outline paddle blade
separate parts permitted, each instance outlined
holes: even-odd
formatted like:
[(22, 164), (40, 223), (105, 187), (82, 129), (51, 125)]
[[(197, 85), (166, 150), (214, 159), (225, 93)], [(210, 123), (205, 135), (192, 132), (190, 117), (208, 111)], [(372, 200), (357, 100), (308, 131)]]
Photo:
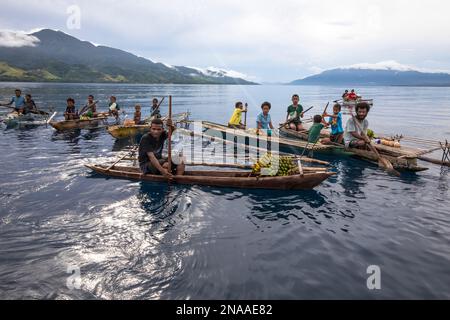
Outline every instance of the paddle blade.
[(379, 167), (381, 167), (387, 171), (388, 173), (399, 177), (400, 175), (400, 173), (395, 169), (394, 168), (391, 162), (387, 159), (383, 157), (380, 157), (378, 163)]

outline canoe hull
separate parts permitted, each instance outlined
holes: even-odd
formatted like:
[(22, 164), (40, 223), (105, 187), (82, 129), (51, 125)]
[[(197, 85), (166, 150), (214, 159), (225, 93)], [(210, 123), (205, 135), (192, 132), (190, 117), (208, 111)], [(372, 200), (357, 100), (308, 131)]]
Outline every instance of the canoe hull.
[[(298, 175), (278, 177), (249, 177), (249, 171), (216, 171), (186, 171), (186, 174), (182, 176), (174, 176), (170, 183), (186, 185), (200, 185), (218, 187), (250, 189), (267, 189), (290, 190), (307, 190), (312, 189), (334, 174), (333, 172), (322, 172), (306, 173), (303, 175)], [(94, 165), (87, 165), (85, 166), (97, 173), (111, 177), (144, 181), (162, 182), (169, 183), (168, 179), (160, 175), (145, 175), (140, 172), (139, 168), (131, 167), (122, 167), (116, 166), (108, 171), (106, 166)]]
[[(121, 139), (132, 138), (137, 136), (142, 135), (148, 132), (151, 126), (150, 124), (146, 124), (142, 125), (135, 125), (129, 126), (119, 125), (109, 126), (107, 129), (108, 133), (112, 136), (117, 139)], [(184, 113), (176, 114), (172, 116), (172, 121), (176, 123), (177, 122), (182, 122), (187, 120), (189, 116), (188, 112)], [(166, 122), (166, 116), (160, 119)]]
[(86, 120), (68, 120), (62, 121), (56, 122), (58, 121), (52, 121), (49, 123), (52, 127), (58, 131), (65, 131), (79, 129), (92, 128), (96, 128), (100, 124), (104, 123), (105, 120), (106, 122), (107, 117), (103, 117), (101, 118), (97, 118)]
[[(414, 151), (410, 150), (408, 152), (397, 148), (394, 148), (381, 145), (377, 145), (375, 146), (381, 155), (386, 158), (392, 163), (394, 168), (398, 170), (404, 171), (419, 172), (424, 171), (429, 169), (427, 168), (418, 166), (417, 162), (417, 158), (398, 158), (406, 155), (409, 153), (413, 155)], [(372, 151), (352, 148), (344, 148), (340, 146), (330, 146), (335, 148), (336, 150), (340, 150), (357, 157), (370, 162), (377, 164), (377, 156)], [(290, 129), (283, 128), (279, 130), (284, 134), (291, 137), (303, 140), (308, 140), (308, 135), (304, 132), (297, 132)], [(329, 137), (329, 134), (323, 133), (321, 135), (322, 138)]]

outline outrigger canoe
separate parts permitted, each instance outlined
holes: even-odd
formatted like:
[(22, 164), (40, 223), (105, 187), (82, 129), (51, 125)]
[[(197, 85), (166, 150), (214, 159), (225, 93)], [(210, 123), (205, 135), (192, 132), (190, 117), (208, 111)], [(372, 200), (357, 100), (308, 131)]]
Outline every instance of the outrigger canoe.
[[(150, 124), (146, 124), (142, 125), (133, 125), (129, 126), (125, 125), (118, 125), (108, 126), (107, 129), (108, 133), (112, 135), (115, 139), (123, 139), (133, 137), (144, 134), (148, 132), (151, 126)], [(174, 123), (180, 122), (187, 121), (190, 113), (186, 112), (185, 113), (181, 113), (173, 115), (172, 119)], [(165, 121), (166, 117), (161, 118), (161, 120)]]
[(310, 172), (306, 172), (302, 175), (298, 174), (289, 176), (259, 177), (250, 176), (251, 171), (222, 171), (218, 170), (210, 171), (186, 171), (183, 176), (176, 176), (170, 181), (163, 176), (159, 175), (142, 174), (139, 168), (128, 166), (114, 166), (111, 168), (105, 165), (92, 165), (85, 165), (88, 168), (99, 174), (111, 177), (145, 181), (166, 182), (189, 185), (199, 185), (219, 187), (254, 189), (271, 189), (292, 190), (311, 189), (317, 186), (335, 173), (326, 171)]
[(104, 124), (106, 121), (108, 117), (106, 116), (101, 116), (99, 117), (87, 119), (66, 120), (60, 121), (52, 121), (48, 123), (55, 129), (59, 131), (65, 131), (69, 130), (80, 129), (93, 128), (98, 127), (99, 124)]
[[(404, 146), (397, 148), (375, 144), (374, 145), (381, 155), (390, 161), (395, 169), (417, 172), (428, 170), (428, 168), (419, 166), (417, 162), (417, 158), (419, 154), (426, 154), (427, 152), (423, 150)], [(330, 145), (330, 148), (335, 148), (336, 150), (340, 150), (373, 163), (377, 163), (378, 157), (373, 151), (353, 148), (344, 148), (344, 146), (336, 145)], [(308, 139), (308, 130), (300, 131), (296, 131), (283, 126), (279, 132), (288, 137), (298, 139), (304, 141)], [(329, 137), (329, 133), (323, 130), (321, 133), (321, 138)], [(321, 145), (320, 142), (315, 145), (317, 146)], [(436, 149), (433, 149), (428, 151), (431, 152)], [(317, 150), (315, 146), (313, 150)]]
[[(257, 135), (254, 129), (249, 129), (247, 130), (230, 128), (227, 126), (207, 121), (202, 121), (202, 126), (207, 130), (203, 132), (203, 136), (218, 137), (214, 134), (217, 132), (222, 135), (224, 139), (233, 139), (237, 137), (244, 141), (247, 139), (251, 140), (251, 144), (255, 146), (255, 140), (260, 140), (265, 139), (269, 140), (273, 143), (277, 143), (281, 149), (283, 146), (288, 148), (293, 147), (302, 149), (308, 146), (308, 142), (301, 140), (275, 136), (267, 137), (263, 135)], [(313, 149), (316, 151), (330, 151), (336, 148), (330, 145), (326, 145), (320, 144)]]
[(46, 124), (49, 117), (48, 115), (43, 115), (31, 113), (24, 114), (20, 114), (16, 112), (12, 112), (7, 114), (3, 117), (2, 117), (1, 121), (7, 128), (20, 127), (37, 126)]

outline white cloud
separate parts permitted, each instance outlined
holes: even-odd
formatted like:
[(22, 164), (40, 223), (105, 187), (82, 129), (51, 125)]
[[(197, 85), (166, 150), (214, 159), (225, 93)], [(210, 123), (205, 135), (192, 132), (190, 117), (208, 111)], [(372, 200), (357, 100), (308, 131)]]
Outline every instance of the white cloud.
[(24, 47), (28, 46), (33, 47), (39, 42), (39, 39), (33, 36), (32, 36), (20, 31), (0, 30), (0, 47)]
[[(200, 0), (156, 0), (148, 1), (136, 0), (118, 1), (96, 0), (44, 0), (37, 2), (30, 0), (23, 0), (19, 2), (6, 2), (0, 14), (0, 28), (30, 29), (45, 24), (49, 28), (66, 29), (66, 9), (69, 5), (78, 4), (81, 10), (81, 29), (65, 31), (79, 38), (123, 49), (156, 61), (163, 61), (173, 65), (193, 65), (205, 67), (211, 65), (228, 70), (238, 70), (243, 73), (254, 75), (264, 81), (290, 81), (310, 74), (312, 65), (323, 70), (335, 66), (353, 64), (357, 61), (384, 61), (393, 60), (423, 68), (450, 69), (450, 20), (448, 16), (450, 1), (428, 0), (425, 5), (422, 0), (343, 0), (339, 1), (285, 0), (274, 1), (240, 0), (214, 1)], [(20, 16), (24, 6), (34, 14), (24, 19)]]

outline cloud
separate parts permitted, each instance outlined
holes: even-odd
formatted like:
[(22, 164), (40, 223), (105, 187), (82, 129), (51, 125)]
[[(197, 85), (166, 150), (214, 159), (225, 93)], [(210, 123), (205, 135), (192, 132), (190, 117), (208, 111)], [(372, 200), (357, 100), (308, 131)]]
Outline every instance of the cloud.
[(33, 36), (27, 34), (23, 32), (19, 31), (0, 30), (0, 47), (24, 47), (28, 46), (33, 47), (39, 42), (39, 39)]
[[(433, 67), (450, 70), (450, 20), (448, 16), (450, 1), (428, 0), (425, 6), (421, 0), (343, 0), (339, 1), (281, 0), (277, 1), (241, 0), (214, 1), (200, 0), (129, 0), (125, 1), (111, 0), (43, 0), (38, 2), (30, 0), (22, 0), (18, 2), (5, 2), (0, 13), (0, 28), (15, 29), (29, 29), (41, 26), (62, 30), (78, 38), (126, 50), (141, 56), (173, 65), (193, 65), (204, 68), (212, 65), (219, 68), (254, 75), (263, 81), (287, 81), (309, 75), (313, 65), (325, 70), (337, 65), (350, 65), (358, 61), (384, 61), (393, 60), (422, 68)], [(68, 30), (66, 8), (74, 4), (79, 6), (81, 11), (81, 29)], [(22, 19), (23, 7), (34, 14)], [(428, 59), (435, 62), (427, 64)]]

